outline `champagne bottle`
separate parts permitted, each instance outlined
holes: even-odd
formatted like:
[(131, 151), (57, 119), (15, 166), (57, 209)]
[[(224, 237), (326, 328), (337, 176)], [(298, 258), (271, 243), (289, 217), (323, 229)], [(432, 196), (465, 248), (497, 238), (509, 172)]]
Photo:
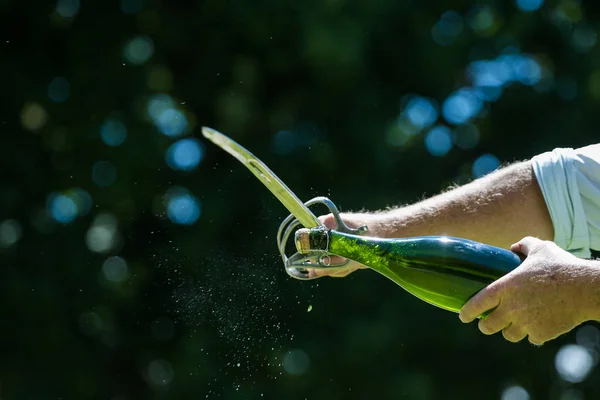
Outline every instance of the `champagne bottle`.
[(508, 250), (465, 239), (442, 236), (428, 236), (390, 239), (361, 236), (321, 228), (303, 229), (296, 230), (295, 243), (298, 251), (303, 254), (322, 251), (326, 254), (337, 255), (361, 263), (387, 277), (415, 296), (431, 304), (450, 311), (459, 312), (463, 305), (475, 294), (489, 284), (517, 267), (522, 261), (516, 253)]

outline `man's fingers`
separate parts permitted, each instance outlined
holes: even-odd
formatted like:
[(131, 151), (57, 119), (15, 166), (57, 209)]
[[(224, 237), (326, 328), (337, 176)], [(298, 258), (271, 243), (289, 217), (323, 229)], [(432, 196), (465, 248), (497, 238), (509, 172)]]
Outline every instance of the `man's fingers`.
[(500, 294), (500, 286), (497, 281), (496, 281), (480, 291), (465, 304), (460, 311), (459, 317), (463, 323), (467, 323), (472, 321), (489, 310), (493, 309), (499, 305), (501, 297)]
[(326, 276), (339, 278), (340, 277), (344, 277), (357, 270), (359, 267), (352, 265), (341, 268), (308, 268), (309, 278), (313, 278)]
[(332, 273), (330, 276), (336, 278), (340, 278), (345, 277), (356, 270), (358, 268), (352, 267), (351, 267), (340, 271)]
[(536, 346), (542, 346), (545, 342), (545, 340), (544, 340), (537, 335), (535, 334), (529, 334), (529, 335), (528, 339), (530, 343)]
[(525, 338), (527, 334), (523, 328), (518, 325), (514, 323), (502, 330), (503, 336), (507, 341), (515, 343), (519, 342)]
[(310, 279), (314, 279), (320, 277), (328, 275), (324, 273), (323, 274), (323, 270), (312, 269), (308, 269), (308, 276)]
[(329, 256), (327, 257), (329, 258), (325, 257), (327, 259), (323, 261), (326, 265), (328, 265), (341, 264), (347, 260), (347, 259), (344, 258), (339, 256)]
[(478, 326), (481, 332), (487, 335), (491, 335), (496, 333), (506, 328), (511, 323), (507, 320), (507, 316), (498, 309), (490, 314), (486, 317), (480, 320)]
[(327, 268), (308, 268), (309, 277), (311, 278), (327, 276), (340, 276), (340, 274), (345, 272), (348, 268), (341, 269)]
[(527, 256), (535, 249), (539, 247), (543, 244), (542, 240), (531, 236), (527, 236), (516, 243), (511, 245), (511, 251), (521, 253)]

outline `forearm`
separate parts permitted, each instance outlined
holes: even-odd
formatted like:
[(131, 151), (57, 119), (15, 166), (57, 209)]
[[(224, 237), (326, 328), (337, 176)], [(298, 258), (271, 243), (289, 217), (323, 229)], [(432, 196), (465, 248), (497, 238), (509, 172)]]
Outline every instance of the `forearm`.
[(501, 247), (507, 248), (525, 236), (533, 236), (546, 240), (553, 240), (553, 225), (530, 162), (527, 161), (511, 165), (470, 183), (409, 206), (370, 214), (351, 214), (346, 217), (357, 224), (368, 224), (371, 235), (382, 237), (402, 237), (432, 235), (445, 235), (465, 238)]
[(583, 303), (582, 307), (586, 310), (584, 320), (589, 321), (600, 321), (600, 260), (586, 260), (588, 267), (587, 272), (581, 277), (582, 287), (578, 294), (578, 295)]

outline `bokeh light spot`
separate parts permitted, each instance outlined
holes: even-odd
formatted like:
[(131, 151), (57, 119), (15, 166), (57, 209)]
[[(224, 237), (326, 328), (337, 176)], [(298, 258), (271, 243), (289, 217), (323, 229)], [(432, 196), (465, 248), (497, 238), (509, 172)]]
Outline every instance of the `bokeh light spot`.
[(94, 220), (86, 235), (86, 244), (89, 249), (94, 252), (104, 254), (113, 250), (119, 244), (119, 235), (117, 229), (117, 221), (115, 217), (109, 214), (99, 214)]
[(80, 6), (80, 0), (58, 0), (56, 7), (56, 12), (63, 17), (68, 18), (74, 17), (78, 13)]
[(155, 385), (160, 386), (168, 385), (172, 380), (174, 376), (174, 372), (172, 367), (170, 363), (164, 360), (159, 360), (151, 361), (148, 367), (148, 378), (151, 384)]
[(163, 94), (155, 94), (149, 100), (147, 106), (147, 111), (149, 116), (160, 132), (168, 136), (173, 137), (180, 135), (188, 128), (188, 121), (185, 115), (175, 107), (174, 101), (169, 95)]
[(454, 42), (454, 41), (463, 29), (463, 19), (459, 14), (453, 11), (448, 11), (443, 14), (438, 22), (432, 27), (431, 34), (434, 41), (438, 44), (444, 46), (448, 45)]
[(56, 103), (63, 103), (69, 98), (70, 94), (70, 84), (66, 78), (62, 77), (55, 77), (51, 82), (48, 87), (48, 95), (51, 100)]
[(139, 36), (134, 38), (126, 44), (124, 51), (124, 58), (129, 62), (136, 65), (141, 65), (147, 62), (151, 57), (154, 51), (154, 46), (152, 41), (149, 37), (145, 36)]
[(171, 137), (177, 136), (183, 133), (187, 126), (188, 122), (186, 116), (180, 111), (176, 109), (172, 108), (165, 111), (159, 115), (155, 122), (159, 130), (164, 134)]
[(510, 82), (512, 75), (511, 67), (508, 63), (496, 60), (488, 61), (490, 60), (481, 60), (470, 63), (467, 69), (467, 73), (475, 87), (484, 87), (489, 86), (493, 87), (502, 86)]
[(148, 116), (153, 120), (156, 120), (161, 114), (170, 109), (174, 108), (174, 102), (171, 96), (164, 94), (156, 94), (151, 96), (148, 102), (147, 107)]
[(519, 9), (523, 11), (530, 12), (535, 11), (541, 8), (544, 3), (544, 0), (516, 0), (516, 5)]
[(555, 80), (554, 75), (554, 71), (548, 67), (541, 65), (541, 77), (539, 81), (533, 87), (536, 92), (541, 93), (548, 93), (554, 89)]
[(181, 188), (177, 188), (170, 190), (167, 194), (167, 214), (170, 220), (174, 223), (184, 225), (192, 225), (197, 221), (201, 214), (201, 205), (197, 198)]
[(451, 94), (444, 102), (442, 106), (442, 114), (447, 121), (454, 124), (462, 124), (467, 122), (481, 111), (483, 105), (482, 101), (472, 89), (463, 88)]
[(478, 178), (488, 174), (495, 170), (499, 167), (500, 163), (499, 159), (495, 156), (491, 154), (484, 154), (476, 159), (473, 164), (472, 171), (474, 177)]
[(71, 197), (61, 194), (51, 194), (48, 198), (47, 205), (48, 211), (52, 218), (58, 222), (62, 224), (67, 224), (73, 221), (77, 217), (78, 213), (78, 209), (76, 204)]
[(113, 240), (113, 232), (109, 229), (105, 227), (101, 226), (96, 226), (89, 229), (86, 236), (86, 242), (89, 249), (95, 252), (102, 253), (108, 252), (112, 248)]
[(496, 13), (494, 9), (488, 6), (484, 6), (476, 5), (473, 9), (469, 11), (468, 15), (469, 25), (474, 31), (480, 35), (485, 36), (490, 36), (499, 28), (499, 24), (496, 17)]
[(501, 396), (501, 400), (529, 400), (530, 397), (527, 391), (523, 387), (514, 385), (516, 386), (509, 386), (503, 391)]
[(572, 383), (578, 383), (583, 381), (589, 374), (594, 365), (594, 361), (592, 355), (585, 347), (573, 344), (569, 344), (562, 347), (558, 352), (555, 358), (555, 366), (557, 371), (563, 380)]
[(78, 216), (86, 215), (90, 212), (92, 205), (92, 197), (88, 192), (83, 189), (79, 188), (75, 188), (69, 190), (65, 192), (65, 195), (72, 199), (76, 206), (78, 211)]
[(495, 101), (499, 99), (503, 92), (503, 88), (500, 86), (482, 86), (474, 89), (474, 92), (481, 100), (491, 102)]
[(25, 129), (34, 132), (39, 130), (46, 124), (48, 116), (44, 108), (40, 104), (36, 103), (26, 103), (21, 112), (21, 123)]
[(449, 152), (452, 147), (452, 137), (450, 129), (444, 126), (438, 126), (433, 128), (426, 134), (425, 139), (425, 144), (427, 149), (431, 155), (439, 157), (445, 155)]
[(204, 155), (204, 148), (201, 142), (196, 139), (186, 138), (187, 139), (182, 139), (172, 144), (166, 151), (166, 162), (172, 169), (186, 171), (194, 170), (198, 166)]
[(578, 27), (574, 29), (572, 37), (572, 43), (575, 49), (580, 52), (584, 52), (589, 50), (596, 44), (597, 38), (597, 34), (592, 28), (582, 27)]
[(126, 280), (128, 275), (128, 267), (126, 262), (123, 258), (116, 256), (107, 258), (102, 267), (102, 271), (106, 280), (116, 283), (120, 283)]
[(99, 161), (93, 165), (92, 170), (92, 179), (98, 186), (103, 187), (107, 187), (113, 184), (116, 178), (117, 171), (115, 166), (111, 163), (107, 161)]
[(434, 124), (438, 117), (438, 112), (437, 107), (433, 100), (418, 96), (415, 96), (408, 101), (403, 113), (413, 126), (421, 130), (429, 127)]
[(515, 75), (517, 80), (522, 83), (529, 86), (534, 85), (539, 82), (542, 76), (542, 71), (540, 65), (532, 58), (528, 56), (521, 56), (515, 58), (514, 63)]
[(287, 352), (284, 356), (282, 363), (284, 370), (288, 373), (292, 375), (302, 375), (307, 371), (310, 364), (310, 360), (307, 354), (303, 350), (299, 349), (294, 349)]
[(13, 219), (3, 221), (0, 225), (0, 248), (8, 248), (16, 244), (20, 239), (22, 234), (22, 230), (21, 225), (18, 221)]
[(410, 122), (405, 118), (398, 118), (398, 121), (389, 125), (386, 131), (385, 135), (385, 139), (388, 144), (392, 146), (397, 147), (404, 146), (408, 141), (410, 136), (412, 136), (414, 131), (418, 132)]
[(123, 144), (127, 137), (127, 130), (123, 122), (117, 119), (113, 118), (107, 118), (101, 126), (100, 131), (103, 142), (109, 146), (113, 147), (117, 147)]

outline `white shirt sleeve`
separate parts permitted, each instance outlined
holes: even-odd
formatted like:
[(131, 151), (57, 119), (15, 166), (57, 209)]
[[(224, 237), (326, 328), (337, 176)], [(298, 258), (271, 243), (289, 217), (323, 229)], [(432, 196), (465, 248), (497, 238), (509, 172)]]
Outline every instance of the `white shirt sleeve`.
[(532, 160), (533, 169), (548, 208), (554, 228), (554, 242), (559, 246), (575, 255), (585, 258), (590, 258), (590, 249), (600, 250), (600, 143), (577, 149), (561, 148), (536, 156)]

